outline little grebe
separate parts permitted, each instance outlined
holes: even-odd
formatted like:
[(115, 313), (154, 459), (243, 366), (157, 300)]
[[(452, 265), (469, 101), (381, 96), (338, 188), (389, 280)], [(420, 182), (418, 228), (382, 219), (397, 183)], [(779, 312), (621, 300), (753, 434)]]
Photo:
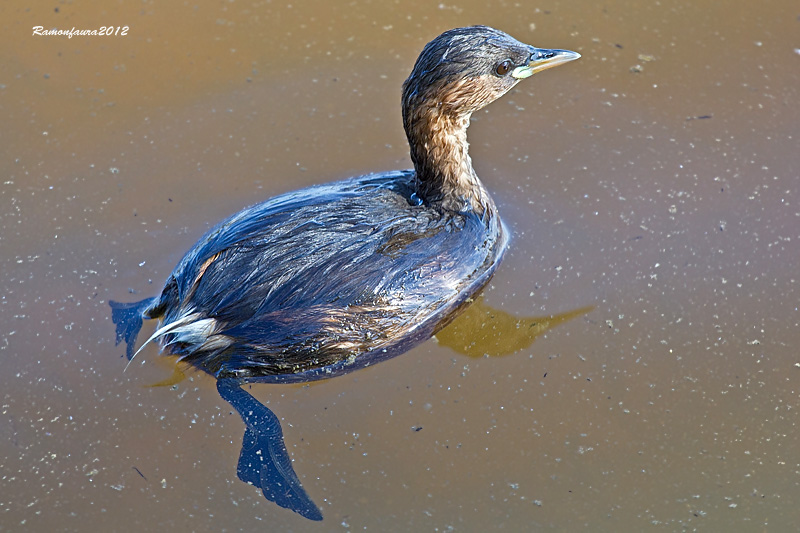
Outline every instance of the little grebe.
[(238, 385), (249, 382), (303, 382), (329, 378), (394, 357), (425, 340), (447, 324), (491, 279), (509, 240), (494, 203), (473, 169), (466, 136), (471, 114), (503, 95), (521, 80), (541, 71), (581, 57), (567, 50), (540, 49), (521, 43), (502, 32), (482, 25), (447, 31), (426, 45), (402, 89), (402, 115), (414, 169), (368, 175), (285, 194), (239, 212), (211, 229), (179, 262), (158, 297), (134, 303), (110, 302), (119, 342), (125, 340), (130, 361), (143, 319), (160, 319), (162, 325), (150, 338), (184, 361), (216, 377), (220, 395), (234, 406), (247, 426), (238, 469), (239, 478), (259, 486), (267, 498), (310, 519), (322, 519), (320, 511), (306, 493), (290, 464), (278, 418)]

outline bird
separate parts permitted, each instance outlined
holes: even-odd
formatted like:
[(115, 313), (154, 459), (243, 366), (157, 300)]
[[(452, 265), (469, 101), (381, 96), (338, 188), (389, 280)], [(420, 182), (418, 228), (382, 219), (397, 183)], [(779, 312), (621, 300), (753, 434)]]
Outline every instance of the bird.
[[(473, 168), (466, 134), (472, 115), (532, 75), (581, 57), (570, 50), (538, 48), (522, 43), (502, 31), (483, 25), (447, 30), (424, 47), (402, 87), (402, 116), (413, 169), (368, 174), (286, 193), (244, 209), (214, 226), (186, 253), (165, 282), (160, 295), (137, 302), (109, 301), (118, 344), (124, 341), (129, 362), (152, 341), (180, 360), (216, 378), (218, 393), (237, 410), (246, 426), (237, 472), (239, 479), (259, 487), (268, 499), (311, 520), (322, 520), (322, 513), (304, 489), (292, 467), (278, 418), (242, 388), (242, 384), (307, 382), (335, 377), (394, 357), (429, 339), (468, 305), (493, 276), (509, 244), (509, 232), (499, 217), (497, 206)], [(136, 340), (145, 319), (158, 319), (161, 325), (136, 352)]]

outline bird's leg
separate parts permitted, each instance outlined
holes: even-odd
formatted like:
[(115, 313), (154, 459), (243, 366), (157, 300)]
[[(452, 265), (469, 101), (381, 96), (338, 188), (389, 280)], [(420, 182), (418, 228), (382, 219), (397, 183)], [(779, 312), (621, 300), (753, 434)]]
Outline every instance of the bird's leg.
[(291, 460), (285, 446), (282, 431), (278, 417), (243, 389), (239, 380), (229, 378), (217, 379), (217, 387), (220, 395), (236, 409), (246, 426), (237, 471), (238, 479), (259, 487), (266, 498), (311, 520), (322, 520), (322, 513), (309, 497), (292, 467)]

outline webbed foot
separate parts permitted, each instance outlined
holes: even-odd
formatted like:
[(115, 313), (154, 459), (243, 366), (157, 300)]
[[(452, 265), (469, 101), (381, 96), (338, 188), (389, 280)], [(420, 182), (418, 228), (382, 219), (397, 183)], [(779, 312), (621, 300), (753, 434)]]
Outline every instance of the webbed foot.
[(116, 339), (115, 344), (118, 345), (124, 340), (126, 344), (126, 357), (130, 361), (134, 354), (135, 342), (143, 323), (144, 313), (156, 300), (156, 298), (149, 298), (138, 302), (126, 303), (113, 301), (109, 301), (112, 311), (112, 320), (116, 326)]
[(267, 499), (308, 519), (317, 521), (322, 520), (322, 513), (307, 494), (291, 465), (291, 460), (285, 446), (280, 422), (276, 415), (240, 387), (240, 383), (234, 379), (219, 379), (216, 384), (220, 395), (235, 408), (246, 425), (237, 471), (238, 479), (259, 487)]

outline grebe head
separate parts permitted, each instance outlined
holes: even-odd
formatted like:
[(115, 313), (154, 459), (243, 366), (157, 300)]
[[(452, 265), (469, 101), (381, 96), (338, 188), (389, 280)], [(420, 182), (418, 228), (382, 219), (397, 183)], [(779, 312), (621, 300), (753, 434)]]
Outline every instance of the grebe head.
[(404, 118), (413, 107), (419, 106), (423, 102), (436, 105), (443, 113), (454, 118), (468, 116), (505, 94), (520, 81), (538, 72), (580, 58), (579, 54), (567, 50), (541, 49), (520, 42), (503, 32), (486, 26), (473, 26), (446, 31), (425, 46), (403, 88), (403, 104)]
[(471, 211), (483, 214), (494, 212), (493, 203), (474, 172), (468, 152), (466, 132), (472, 114), (506, 93), (520, 81), (538, 72), (580, 58), (579, 54), (567, 50), (541, 49), (521, 43), (503, 32), (483, 25), (448, 30), (426, 45), (418, 58), (410, 75), (403, 85), (402, 100), (403, 123), (410, 146), (410, 153), (415, 169), (418, 196), (431, 205), (436, 204), (453, 211)]

